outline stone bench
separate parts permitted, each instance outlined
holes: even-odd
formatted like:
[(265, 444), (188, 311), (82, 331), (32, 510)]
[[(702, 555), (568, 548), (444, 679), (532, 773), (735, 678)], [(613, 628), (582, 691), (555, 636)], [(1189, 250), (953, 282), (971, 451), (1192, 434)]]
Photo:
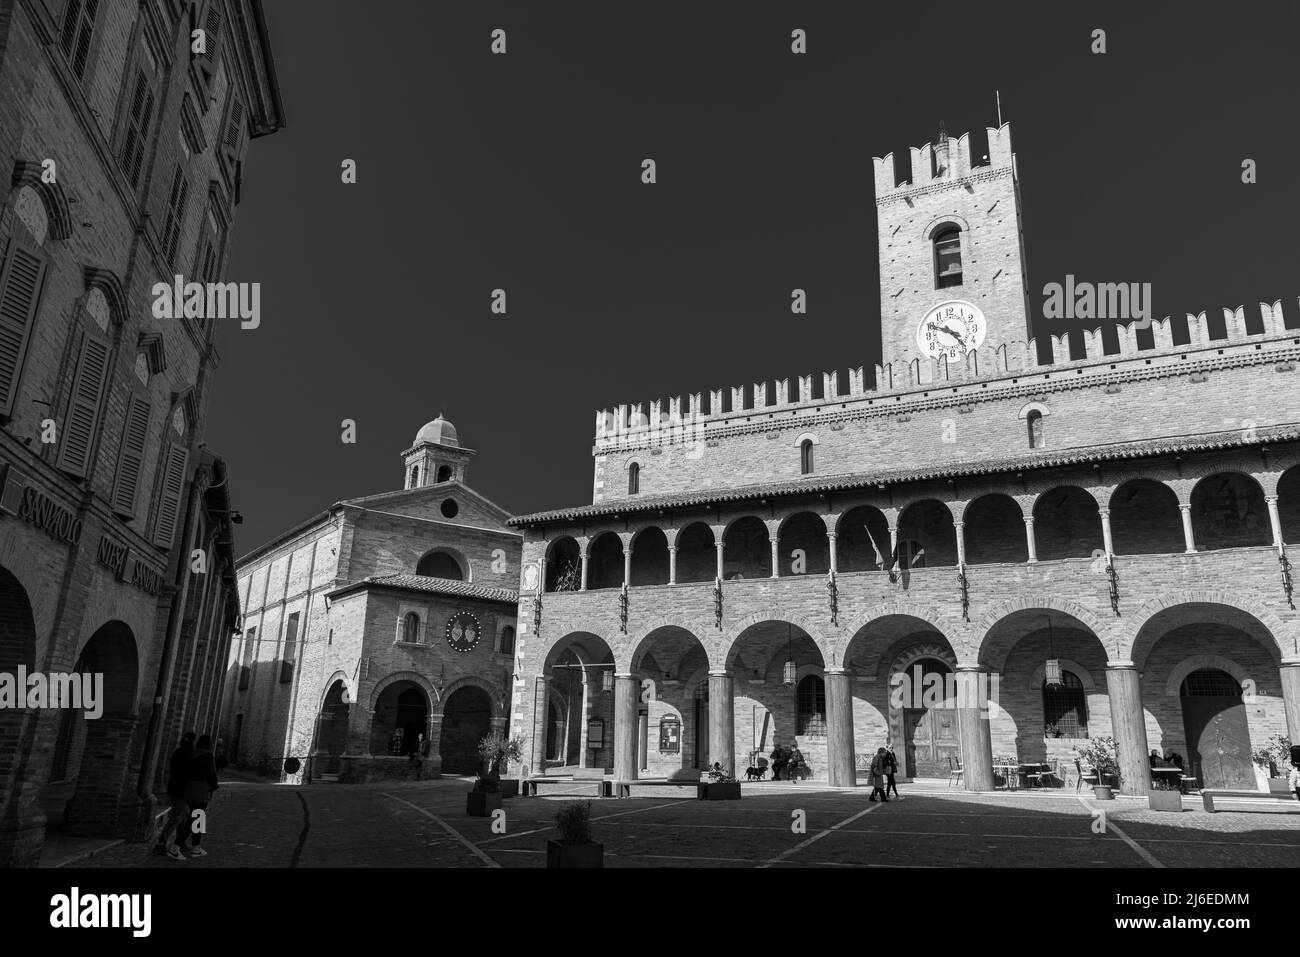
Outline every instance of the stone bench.
[[(696, 798), (702, 774), (697, 770), (673, 772), (667, 778), (625, 779), (613, 781), (614, 794), (620, 798), (639, 796), (672, 796), (679, 795), (683, 798)], [(637, 794), (633, 791), (643, 791), (643, 794)]]
[(528, 778), (522, 781), (525, 796), (532, 797), (538, 796), (539, 788), (544, 789), (548, 794), (603, 797), (609, 795), (602, 771), (602, 777), (549, 777), (545, 776)]
[[(1212, 813), (1216, 811), (1215, 799), (1226, 800), (1245, 800), (1282, 801), (1300, 805), (1294, 792), (1275, 792), (1253, 791), (1218, 789), (1203, 789), (1201, 793), (1205, 811)], [(1262, 808), (1242, 808), (1239, 810), (1265, 810)], [(1288, 809), (1281, 809), (1286, 813)]]

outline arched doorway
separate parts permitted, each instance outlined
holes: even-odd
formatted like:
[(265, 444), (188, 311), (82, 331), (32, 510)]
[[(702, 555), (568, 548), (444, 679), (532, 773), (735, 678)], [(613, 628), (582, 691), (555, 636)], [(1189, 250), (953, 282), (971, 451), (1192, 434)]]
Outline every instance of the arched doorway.
[(62, 767), (64, 776), (76, 783), (65, 809), (64, 828), (71, 833), (92, 834), (115, 831), (119, 820), (119, 800), (127, 785), (126, 775), (137, 718), (135, 708), (139, 663), (133, 634), (129, 626), (120, 621), (109, 621), (96, 630), (83, 648), (74, 669), (78, 672), (103, 675), (101, 716), (89, 721), (82, 710), (70, 718), (72, 728), (61, 733), (59, 741), (65, 751), (54, 755), (54, 768)]
[(946, 778), (961, 755), (953, 688), (953, 671), (948, 663), (936, 657), (922, 657), (914, 660), (891, 680), (891, 692), (901, 714), (906, 767), (914, 777)]
[(1255, 786), (1248, 721), (1240, 684), (1225, 671), (1214, 668), (1203, 668), (1192, 672), (1183, 680), (1179, 693), (1185, 733), (1193, 774), (1198, 767), (1202, 787), (1253, 790)]
[(446, 701), (442, 725), (440, 749), (443, 772), (466, 774), (477, 773), (482, 763), (477, 749), (479, 741), (489, 733), (492, 713), (491, 702), (486, 692), (476, 686), (465, 686), (454, 692)]
[(335, 775), (339, 770), (340, 757), (346, 752), (350, 711), (344, 679), (337, 679), (331, 685), (325, 697), (317, 719), (313, 752), (319, 756), (318, 771)]
[(428, 697), (420, 686), (409, 680), (390, 683), (381, 693), (376, 704), (372, 726), (370, 752), (375, 755), (407, 755), (421, 748), (421, 735), (427, 735), (429, 707)]

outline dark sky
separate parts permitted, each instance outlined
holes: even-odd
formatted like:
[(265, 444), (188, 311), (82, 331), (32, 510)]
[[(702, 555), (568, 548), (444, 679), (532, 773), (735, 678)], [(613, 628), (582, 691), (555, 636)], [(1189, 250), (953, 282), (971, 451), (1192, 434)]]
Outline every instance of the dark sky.
[[(871, 158), (933, 140), (942, 119), (950, 133), (975, 132), (972, 153), (981, 156), (998, 89), (1019, 162), (1032, 306), (1041, 313), (1043, 284), (1073, 275), (1098, 281), (1152, 282), (1156, 317), (1280, 299), (1294, 312), (1300, 284), (1297, 5), (969, 3), (822, 3), (398, 2), (394, 0), (265, 0), (289, 126), (250, 145), (229, 278), (262, 283), (261, 328), (223, 327), (207, 442), (229, 461), (236, 507), (246, 516), (235, 551), (243, 553), (339, 499), (401, 487), (401, 454), (422, 424), (443, 411), (475, 450), (469, 484), (514, 513), (590, 502), (594, 412), (612, 406), (879, 361), (877, 248)], [(795, 286), (808, 290), (809, 315), (792, 317), (788, 297)], [(490, 291), (507, 289), (508, 315), (490, 313)], [(507, 30), (508, 54), (490, 55), (490, 32)], [(340, 183), (342, 159), (358, 160), (358, 184)], [(640, 162), (656, 159), (659, 183), (641, 185)], [(807, 30), (808, 54), (790, 53), (790, 31)], [(1241, 184), (1241, 161), (1258, 161), (1258, 184)], [(1108, 53), (1090, 53), (1091, 30), (1106, 29)], [(358, 443), (341, 443), (341, 419), (357, 420)]]

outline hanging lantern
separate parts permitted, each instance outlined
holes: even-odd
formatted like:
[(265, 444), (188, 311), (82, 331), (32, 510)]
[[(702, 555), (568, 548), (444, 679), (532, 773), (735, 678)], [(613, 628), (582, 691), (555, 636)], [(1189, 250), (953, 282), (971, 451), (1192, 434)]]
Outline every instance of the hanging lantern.
[(787, 659), (784, 664), (783, 671), (783, 681), (785, 685), (791, 686), (795, 684), (796, 676), (796, 666), (793, 660), (792, 653), (792, 631), (791, 626), (787, 623)]
[(609, 694), (613, 691), (614, 679), (613, 671), (604, 670), (601, 677), (602, 693)]
[(1049, 635), (1049, 657), (1045, 663), (1045, 684), (1050, 687), (1062, 685), (1060, 660), (1054, 657), (1054, 650), (1050, 615), (1047, 620)]
[(784, 665), (783, 676), (783, 682), (787, 685), (794, 685), (796, 680), (796, 666), (793, 660), (787, 660)]

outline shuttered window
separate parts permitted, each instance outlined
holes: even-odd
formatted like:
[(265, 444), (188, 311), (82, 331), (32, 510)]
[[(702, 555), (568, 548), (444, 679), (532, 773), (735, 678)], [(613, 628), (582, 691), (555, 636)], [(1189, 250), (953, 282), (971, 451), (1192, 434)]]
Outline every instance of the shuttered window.
[(108, 341), (88, 331), (84, 337), (74, 379), (72, 395), (59, 443), (58, 468), (78, 477), (86, 477), (89, 466), (92, 444), (97, 433), (102, 409), (111, 349)]
[[(201, 87), (206, 94), (210, 92), (212, 81), (217, 71), (222, 37), (223, 16), (219, 0), (208, 0), (206, 8), (198, 17), (196, 29), (204, 30), (204, 53), (194, 55), (194, 64), (197, 68), (197, 78)], [(205, 96), (200, 98), (206, 112), (210, 97)]]
[(143, 390), (133, 392), (128, 403), (126, 420), (122, 442), (120, 446), (111, 501), (111, 506), (114, 512), (129, 519), (134, 518), (151, 418), (151, 403)]
[(243, 141), (246, 118), (244, 106), (241, 99), (232, 90), (225, 121), (222, 126), (218, 148), (221, 159), (228, 173), (233, 175), (239, 158), (240, 147)]
[(154, 528), (153, 543), (161, 548), (170, 549), (174, 542), (176, 530), (180, 519), (180, 505), (185, 482), (187, 452), (184, 446), (171, 442), (166, 448), (162, 480), (162, 492)]
[(142, 69), (137, 75), (128, 113), (121, 157), (123, 170), (132, 186), (138, 186), (154, 107), (155, 95), (148, 77)]
[(39, 253), (16, 240), (11, 241), (0, 271), (0, 415), (12, 415), (19, 380), (34, 324), (46, 266), (44, 259)]
[(63, 22), (60, 43), (63, 54), (79, 79), (84, 77), (89, 54), (98, 4), (98, 0), (68, 0)]
[(188, 199), (189, 184), (181, 167), (177, 167), (173, 181), (172, 189), (169, 198), (167, 215), (161, 239), (165, 257), (169, 264), (174, 265), (181, 232), (183, 228)]

